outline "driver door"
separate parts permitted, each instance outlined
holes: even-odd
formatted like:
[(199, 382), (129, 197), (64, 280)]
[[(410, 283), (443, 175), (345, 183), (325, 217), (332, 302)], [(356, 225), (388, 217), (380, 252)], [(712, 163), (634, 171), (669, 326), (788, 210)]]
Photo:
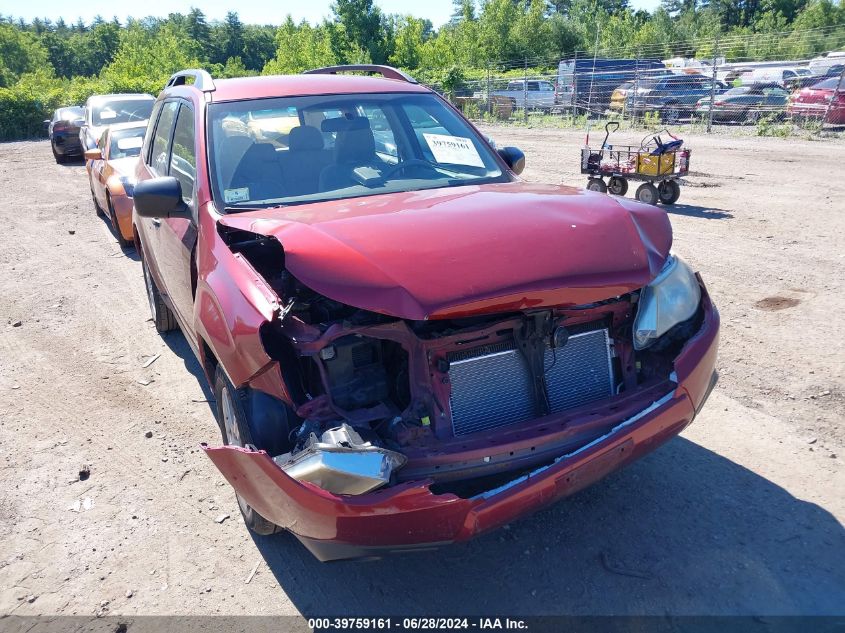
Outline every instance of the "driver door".
[(196, 153), (194, 111), (186, 102), (180, 102), (167, 159), (166, 175), (175, 177), (181, 184), (183, 201), (190, 211), (190, 218), (183, 217), (162, 219), (156, 229), (158, 233), (158, 251), (157, 256), (161, 278), (182, 326), (193, 324), (193, 290), (191, 270), (191, 263), (197, 235), (196, 224)]

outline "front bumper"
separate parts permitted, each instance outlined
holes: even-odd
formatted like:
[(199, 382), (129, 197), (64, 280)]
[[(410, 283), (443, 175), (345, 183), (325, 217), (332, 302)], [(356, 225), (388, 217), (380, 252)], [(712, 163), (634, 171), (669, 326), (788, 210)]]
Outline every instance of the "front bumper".
[(787, 109), (787, 113), (794, 118), (801, 118), (823, 120), (830, 124), (840, 124), (845, 123), (845, 107), (838, 106), (835, 104), (828, 107), (828, 103), (808, 103), (792, 102)]
[(643, 409), (615, 426), (610, 432), (583, 447), (498, 488), (470, 498), (431, 492), (431, 481), (408, 482), (360, 496), (337, 496), (310, 484), (293, 480), (274, 463), (268, 453), (231, 446), (203, 448), (231, 485), (259, 514), (294, 533), (320, 560), (365, 557), (393, 552), (429, 548), (465, 540), (503, 525), (576, 492), (662, 445), (690, 424), (713, 388), (719, 329), (719, 315), (702, 285), (703, 322), (700, 329), (686, 344), (675, 360), (676, 387)]

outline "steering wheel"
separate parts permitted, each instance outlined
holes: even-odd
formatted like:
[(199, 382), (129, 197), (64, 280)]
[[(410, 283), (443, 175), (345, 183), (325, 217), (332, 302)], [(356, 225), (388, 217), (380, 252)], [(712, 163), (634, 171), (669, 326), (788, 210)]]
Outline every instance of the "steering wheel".
[(392, 176), (410, 167), (421, 167), (426, 168), (440, 175), (440, 173), (432, 163), (428, 161), (420, 159), (409, 159), (387, 169), (382, 174), (382, 180), (387, 180)]

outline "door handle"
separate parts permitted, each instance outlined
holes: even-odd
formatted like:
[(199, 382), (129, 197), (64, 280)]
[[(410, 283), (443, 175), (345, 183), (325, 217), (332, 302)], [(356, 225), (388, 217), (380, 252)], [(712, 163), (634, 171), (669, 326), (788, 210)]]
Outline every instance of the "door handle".
[(152, 223), (155, 228), (159, 228), (161, 225), (161, 219), (157, 218), (153, 218), (152, 221)]

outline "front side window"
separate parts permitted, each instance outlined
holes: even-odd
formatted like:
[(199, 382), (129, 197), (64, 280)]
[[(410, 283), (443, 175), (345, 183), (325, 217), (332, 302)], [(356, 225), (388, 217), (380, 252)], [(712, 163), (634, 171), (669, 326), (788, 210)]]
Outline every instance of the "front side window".
[(194, 116), (192, 110), (183, 104), (179, 111), (174, 130), (169, 173), (180, 181), (183, 200), (186, 204), (192, 204), (195, 183), (196, 163), (194, 129)]
[[(488, 144), (464, 120), (431, 94), (356, 94), (290, 97), (209, 104), (209, 158), (213, 195), (220, 208), (231, 210), (351, 198), (376, 194), (506, 181), (511, 179), (500, 167)], [(255, 120), (274, 120), (273, 125), (254, 126)], [(276, 112), (275, 116), (263, 117), (266, 112)]]
[(136, 121), (142, 121), (148, 119), (151, 113), (154, 102), (152, 99), (148, 100), (133, 99), (131, 100), (111, 100), (94, 106), (92, 113), (92, 121), (94, 126), (107, 125)]

